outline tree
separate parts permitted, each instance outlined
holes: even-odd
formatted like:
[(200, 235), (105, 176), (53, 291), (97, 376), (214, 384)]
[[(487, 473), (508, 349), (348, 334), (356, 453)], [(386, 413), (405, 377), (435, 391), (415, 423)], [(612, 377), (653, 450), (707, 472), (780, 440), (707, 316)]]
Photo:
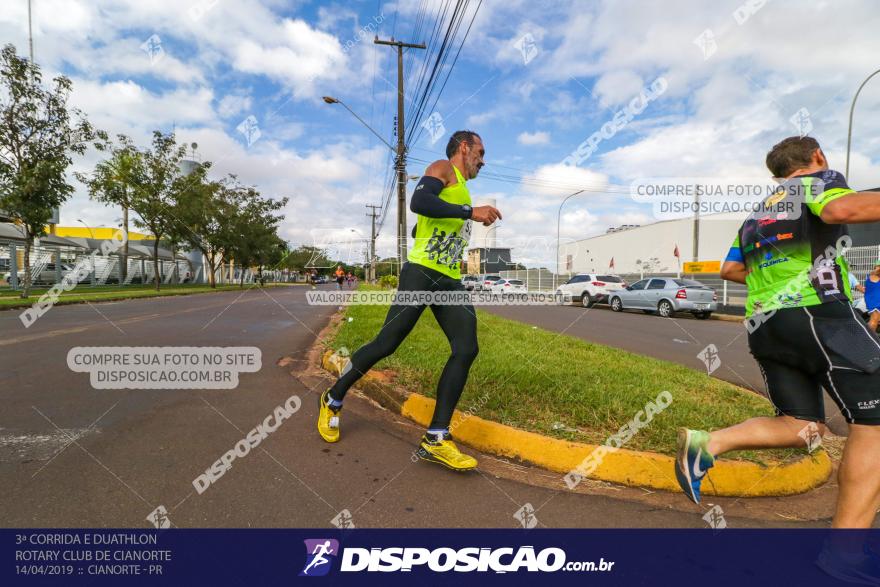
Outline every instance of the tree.
[(179, 199), (176, 207), (178, 223), (174, 228), (179, 241), (186, 242), (201, 252), (208, 266), (207, 271), (209, 283), (212, 288), (216, 287), (216, 271), (227, 255), (227, 245), (230, 239), (229, 221), (237, 210), (234, 191), (230, 189), (229, 184), (235, 181), (234, 175), (220, 181), (208, 181), (200, 169), (197, 176), (190, 176), (190, 186), (184, 198)]
[(153, 236), (154, 278), (156, 290), (160, 290), (160, 277), (158, 252), (160, 241), (166, 237), (173, 251), (175, 241), (179, 242), (183, 231), (188, 230), (178, 219), (179, 207), (183, 201), (199, 192), (210, 164), (202, 163), (189, 175), (180, 174), (180, 164), (185, 155), (186, 146), (176, 144), (174, 135), (153, 131), (152, 148), (142, 151), (131, 162), (135, 166), (131, 173), (132, 186), (128, 194), (130, 208), (138, 215), (134, 220), (134, 225), (149, 232)]
[(9, 43), (0, 52), (0, 207), (24, 230), (24, 280), (21, 298), (28, 298), (31, 281), (30, 268), (30, 252), (34, 237), (43, 233), (55, 209), (59, 208), (72, 194), (74, 187), (68, 183), (66, 173), (74, 154), (81, 155), (86, 151), (87, 143), (97, 136), (105, 137), (105, 133), (96, 133), (80, 110), (67, 107), (72, 84), (66, 76), (55, 77), (50, 88), (43, 87), (41, 70), (39, 66), (17, 56), (15, 47)]
[[(117, 137), (118, 145), (102, 144), (98, 145), (99, 150), (109, 150), (111, 157), (96, 164), (94, 171), (89, 175), (79, 172), (74, 173), (78, 180), (86, 185), (91, 198), (102, 203), (120, 206), (123, 210), (125, 230), (128, 231), (128, 211), (131, 207), (130, 192), (143, 181), (135, 175), (143, 169), (141, 154), (133, 144), (130, 138), (121, 134)], [(121, 270), (121, 281), (125, 281), (127, 274), (128, 252), (128, 239), (126, 239), (123, 249)]]
[(288, 251), (287, 243), (274, 232), (268, 234), (266, 239), (262, 240), (259, 247), (254, 251), (253, 256), (252, 263), (258, 267), (258, 278), (262, 283), (264, 267), (279, 268)]
[(301, 271), (310, 270), (316, 267), (327, 268), (335, 265), (331, 259), (327, 256), (327, 252), (323, 249), (314, 246), (302, 245), (290, 251), (284, 262), (284, 266), (292, 270)]
[(278, 265), (283, 259), (283, 255), (286, 251), (286, 244), (277, 234), (277, 229), (284, 216), (276, 213), (287, 204), (288, 199), (274, 200), (262, 197), (254, 187), (237, 187), (238, 207), (230, 222), (231, 237), (227, 250), (242, 267), (241, 285), (243, 285), (244, 268), (254, 265), (258, 265), (258, 273), (261, 279), (264, 265)]
[(399, 273), (398, 261), (396, 257), (386, 257), (378, 260), (376, 266), (376, 278), (386, 275), (394, 275)]

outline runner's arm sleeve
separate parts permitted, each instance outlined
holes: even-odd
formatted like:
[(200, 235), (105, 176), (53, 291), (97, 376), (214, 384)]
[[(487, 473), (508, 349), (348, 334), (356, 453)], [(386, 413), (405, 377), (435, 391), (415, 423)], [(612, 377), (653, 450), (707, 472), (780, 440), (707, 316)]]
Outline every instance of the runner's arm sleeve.
[(744, 263), (744, 257), (740, 245), (740, 239), (738, 234), (732, 244), (725, 259), (725, 262), (733, 262)]
[(745, 263), (744, 257), (740, 243), (740, 237), (738, 233), (731, 246), (721, 268), (721, 278), (727, 281), (731, 281), (745, 284), (749, 273)]
[(411, 211), (422, 216), (433, 218), (449, 218), (470, 219), (471, 212), (465, 210), (464, 206), (447, 202), (438, 197), (445, 186), (443, 181), (435, 177), (429, 176), (422, 176), (412, 196), (410, 206)]
[(854, 190), (850, 189), (843, 174), (829, 169), (818, 181), (816, 189), (807, 189), (805, 196), (805, 203), (811, 212), (817, 216), (821, 216), (822, 210), (831, 202), (847, 195), (856, 193)]

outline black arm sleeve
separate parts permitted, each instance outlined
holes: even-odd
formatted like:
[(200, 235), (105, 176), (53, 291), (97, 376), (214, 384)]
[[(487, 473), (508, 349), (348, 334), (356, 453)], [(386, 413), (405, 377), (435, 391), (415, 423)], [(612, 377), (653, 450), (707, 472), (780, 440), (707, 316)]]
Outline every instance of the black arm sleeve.
[(444, 187), (443, 181), (437, 178), (429, 176), (423, 176), (419, 181), (411, 199), (410, 208), (413, 213), (432, 218), (455, 218), (466, 219), (470, 218), (470, 213), (466, 212), (462, 205), (447, 203), (438, 196)]

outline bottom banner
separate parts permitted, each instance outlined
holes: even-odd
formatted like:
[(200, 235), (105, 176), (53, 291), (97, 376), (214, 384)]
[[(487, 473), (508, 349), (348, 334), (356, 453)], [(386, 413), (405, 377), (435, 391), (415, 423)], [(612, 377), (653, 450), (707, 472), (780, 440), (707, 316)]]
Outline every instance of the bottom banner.
[(880, 584), (880, 566), (873, 546), (880, 543), (880, 531), (778, 530), (647, 530), (618, 529), (602, 530), (395, 530), (367, 529), (331, 530), (325, 529), (169, 529), (165, 530), (47, 529), (0, 530), (4, 562), (0, 585), (214, 585), (248, 584), (407, 585), (416, 584), (542, 585), (570, 579), (585, 585), (663, 585), (677, 583), (723, 585), (831, 585), (859, 579), (865, 584)]

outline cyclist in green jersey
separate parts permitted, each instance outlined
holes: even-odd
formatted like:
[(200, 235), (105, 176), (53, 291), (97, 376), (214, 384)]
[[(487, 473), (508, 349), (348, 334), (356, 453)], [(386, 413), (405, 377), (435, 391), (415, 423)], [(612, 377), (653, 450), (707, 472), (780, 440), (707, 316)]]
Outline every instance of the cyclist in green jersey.
[(826, 430), (822, 388), (827, 391), (849, 423), (849, 435), (838, 475), (840, 491), (833, 523), (834, 528), (870, 528), (880, 505), (880, 468), (877, 460), (880, 438), (880, 340), (851, 307), (849, 268), (842, 252), (849, 242), (846, 224), (880, 221), (880, 192), (856, 192), (849, 188), (843, 175), (830, 169), (818, 142), (810, 137), (791, 137), (774, 146), (765, 159), (769, 170), (782, 182), (779, 193), (767, 201), (768, 206), (752, 213), (740, 227), (721, 272), (724, 279), (748, 285), (747, 314), (750, 350), (760, 365), (776, 417), (755, 417), (734, 426), (711, 432), (683, 429), (679, 433), (675, 473), (682, 489), (693, 502), (700, 503), (700, 484), (718, 455), (733, 450), (807, 446), (811, 451)]
[[(483, 164), (485, 152), (481, 137), (472, 131), (456, 131), (445, 148), (448, 159), (431, 163), (418, 183), (411, 200), (411, 210), (417, 214), (413, 246), (401, 271), (397, 292), (418, 292), (431, 294), (453, 292), (460, 296), (465, 292), (460, 280), (460, 262), (468, 243), (472, 220), (489, 226), (502, 216), (493, 206), (472, 207), (466, 181), (475, 178)], [(457, 471), (471, 470), (477, 466), (477, 460), (460, 452), (450, 436), (449, 425), (467, 378), (470, 367), (477, 355), (476, 316), (472, 304), (463, 300), (460, 304), (430, 304), (431, 310), (449, 342), (452, 352), (439, 378), (433, 418), (416, 454), (423, 460), (438, 463)], [(378, 361), (394, 352), (413, 328), (427, 305), (392, 304), (379, 335), (354, 353), (336, 383), (320, 397), (317, 429), (326, 442), (336, 442), (340, 439), (339, 419), (343, 399), (348, 389)]]

